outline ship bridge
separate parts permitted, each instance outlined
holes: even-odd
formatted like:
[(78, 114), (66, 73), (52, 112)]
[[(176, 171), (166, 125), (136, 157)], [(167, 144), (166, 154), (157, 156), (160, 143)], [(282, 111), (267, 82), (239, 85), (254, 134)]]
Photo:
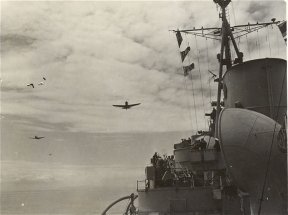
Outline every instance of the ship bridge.
[(145, 170), (146, 176), (145, 180), (137, 181), (138, 200), (139, 204), (138, 209), (139, 214), (169, 214), (221, 214), (224, 209), (231, 214), (241, 214), (233, 209), (247, 207), (247, 212), (249, 207), (249, 196), (243, 195), (241, 202), (237, 194), (237, 188), (231, 184), (227, 183), (227, 177), (226, 172), (222, 158), (220, 149), (219, 142), (212, 137), (200, 135), (194, 135), (190, 138), (184, 139), (179, 143), (174, 144), (174, 151), (172, 156), (161, 156), (156, 152), (151, 159), (151, 165), (147, 166)]

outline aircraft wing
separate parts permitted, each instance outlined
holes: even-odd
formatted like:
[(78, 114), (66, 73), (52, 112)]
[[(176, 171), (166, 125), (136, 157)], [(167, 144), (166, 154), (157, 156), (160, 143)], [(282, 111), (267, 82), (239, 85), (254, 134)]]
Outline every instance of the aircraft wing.
[(132, 107), (138, 105), (142, 104), (141, 103), (137, 103), (135, 104), (129, 104), (128, 107)]
[(113, 105), (111, 106), (117, 107), (121, 107), (122, 108), (126, 106), (124, 105)]

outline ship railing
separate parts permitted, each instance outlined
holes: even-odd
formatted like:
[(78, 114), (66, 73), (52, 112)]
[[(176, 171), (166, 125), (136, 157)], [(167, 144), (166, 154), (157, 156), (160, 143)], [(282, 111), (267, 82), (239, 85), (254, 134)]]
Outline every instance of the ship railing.
[(190, 147), (190, 151), (193, 152), (203, 152), (201, 151), (206, 152), (219, 152), (219, 150), (212, 148), (208, 148), (201, 150), (203, 149), (191, 148)]
[(220, 152), (220, 149), (210, 148), (202, 149), (196, 148), (189, 146), (191, 147), (181, 148), (176, 149), (173, 151), (182, 151), (182, 150), (184, 151), (188, 149), (189, 149), (190, 152), (213, 152), (217, 153), (215, 152)]
[(177, 181), (185, 180), (189, 180), (190, 184), (191, 182), (191, 187), (220, 187), (218, 186), (222, 187), (222, 185), (221, 176), (217, 175), (214, 175), (214, 172), (206, 175), (205, 178), (203, 175), (203, 178), (199, 176), (192, 173), (187, 167), (183, 167), (180, 163), (178, 163), (180, 167), (171, 169), (177, 172)]

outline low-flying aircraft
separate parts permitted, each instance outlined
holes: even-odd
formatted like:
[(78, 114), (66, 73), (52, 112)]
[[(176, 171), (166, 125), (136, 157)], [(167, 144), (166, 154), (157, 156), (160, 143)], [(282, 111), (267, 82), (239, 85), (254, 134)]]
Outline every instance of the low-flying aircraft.
[(43, 137), (33, 136), (35, 137), (31, 137), (31, 139), (41, 139), (45, 137)]
[(128, 104), (127, 100), (125, 103), (125, 105), (112, 105), (115, 107), (119, 107), (123, 109), (127, 109), (125, 110), (129, 109), (134, 106), (142, 104), (140, 103), (132, 104)]
[(34, 84), (32, 83), (28, 84), (26, 85), (28, 86), (32, 86), (30, 87), (34, 88)]

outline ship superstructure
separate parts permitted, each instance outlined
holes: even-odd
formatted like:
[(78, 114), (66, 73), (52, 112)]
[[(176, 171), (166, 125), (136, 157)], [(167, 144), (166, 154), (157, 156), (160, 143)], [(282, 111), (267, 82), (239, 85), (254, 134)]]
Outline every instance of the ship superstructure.
[(249, 196), (243, 194), (240, 198), (237, 194), (237, 189), (232, 183), (228, 183), (227, 176), (220, 149), (219, 143), (213, 138), (208, 138), (202, 135), (193, 135), (191, 139), (183, 139), (181, 143), (174, 144), (174, 152), (172, 156), (160, 157), (156, 152), (151, 160), (151, 166), (146, 166), (146, 180), (137, 183), (138, 199), (139, 204), (138, 209), (138, 214), (148, 214), (152, 213), (165, 214), (220, 214), (224, 211), (228, 214), (242, 214), (242, 212), (250, 210), (249, 200)]

